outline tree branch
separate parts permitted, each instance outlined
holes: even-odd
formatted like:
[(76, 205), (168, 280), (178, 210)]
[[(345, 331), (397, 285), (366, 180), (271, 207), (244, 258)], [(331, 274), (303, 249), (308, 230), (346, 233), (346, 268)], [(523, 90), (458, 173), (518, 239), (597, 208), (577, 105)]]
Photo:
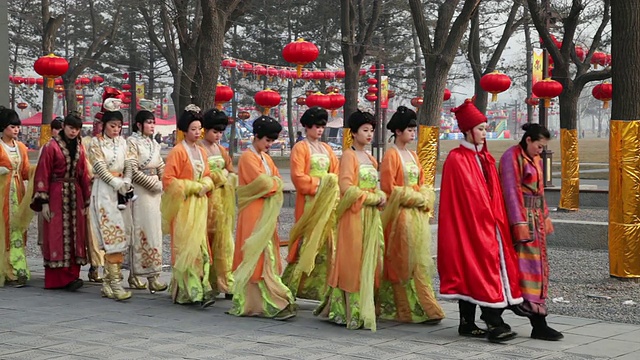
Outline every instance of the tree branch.
[[(467, 27), (468, 21), (476, 10), (481, 1), (482, 0), (466, 0), (461, 11), (458, 15), (451, 27), (449, 34), (446, 38), (446, 41), (442, 49), (441, 53), (443, 57), (455, 57), (457, 51), (461, 40)], [(438, 33), (438, 29), (436, 29), (436, 33)]]
[(479, 24), (479, 12), (477, 11), (471, 19), (469, 34), (469, 38), (467, 50), (467, 54), (469, 63), (471, 67), (473, 73), (474, 79), (479, 80), (482, 74), (482, 71), (480, 55)]
[(607, 67), (602, 70), (596, 71), (591, 71), (578, 76), (574, 80), (574, 89), (577, 91), (581, 91), (587, 83), (594, 81), (600, 81), (605, 80), (611, 77), (611, 67)]
[(433, 44), (435, 51), (440, 52), (445, 43), (447, 38), (449, 34), (449, 29), (456, 7), (460, 0), (452, 0), (448, 1), (444, 1), (439, 7), (438, 12), (438, 17), (437, 21), (433, 40)]
[(423, 3), (419, 0), (409, 0), (410, 9), (412, 17), (421, 48), (424, 55), (430, 54), (433, 52), (433, 48), (429, 29), (423, 10)]
[(590, 47), (585, 59), (584, 63), (589, 65), (593, 54), (600, 45), (601, 41), (602, 34), (610, 20), (610, 0), (604, 0), (604, 8), (603, 17), (601, 22), (596, 32), (593, 37), (593, 40)]
[[(542, 38), (544, 46), (552, 57), (555, 63), (564, 65), (561, 56), (560, 51), (555, 45), (548, 30), (544, 19), (541, 15), (537, 0), (527, 0), (527, 2), (532, 21), (540, 37)], [(547, 73), (542, 75), (546, 77)], [(547, 15), (545, 13), (545, 18)]]
[(494, 71), (500, 59), (505, 48), (513, 33), (520, 24), (524, 22), (522, 17), (517, 23), (516, 20), (517, 14), (522, 2), (519, 0), (514, 0), (513, 4), (510, 11), (509, 16), (505, 24), (503, 33), (501, 38), (493, 53), (491, 58), (487, 64), (485, 69), (485, 73), (488, 73)]
[(372, 36), (375, 28), (377, 24), (380, 11), (380, 0), (374, 0), (372, 7), (372, 11), (371, 16), (368, 22), (366, 29), (360, 28), (359, 34), (362, 34), (364, 31), (364, 36), (360, 45), (358, 53), (355, 55), (358, 60), (360, 60), (356, 62), (361, 62), (365, 55), (366, 50), (371, 41)]

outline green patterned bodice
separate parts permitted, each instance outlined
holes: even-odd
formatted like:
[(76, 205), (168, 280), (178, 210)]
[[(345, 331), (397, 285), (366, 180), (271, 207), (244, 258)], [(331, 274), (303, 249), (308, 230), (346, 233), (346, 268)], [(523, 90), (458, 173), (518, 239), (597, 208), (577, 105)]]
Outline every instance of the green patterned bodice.
[(414, 186), (418, 184), (419, 176), (420, 169), (419, 169), (418, 165), (413, 162), (408, 162), (404, 164), (405, 184), (407, 186)]
[(321, 178), (329, 172), (330, 162), (329, 156), (325, 154), (310, 154), (310, 176), (315, 177)]
[(213, 155), (208, 157), (208, 162), (210, 170), (211, 171), (222, 170), (226, 168), (226, 163), (224, 157), (221, 155)]
[(376, 169), (373, 165), (369, 164), (361, 164), (359, 167), (359, 188), (366, 190), (373, 189), (377, 188), (378, 180), (378, 173)]

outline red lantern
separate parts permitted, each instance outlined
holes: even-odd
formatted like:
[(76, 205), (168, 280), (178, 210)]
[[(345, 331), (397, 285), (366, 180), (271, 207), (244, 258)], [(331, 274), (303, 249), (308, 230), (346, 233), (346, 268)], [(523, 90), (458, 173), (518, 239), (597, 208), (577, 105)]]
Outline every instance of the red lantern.
[(267, 67), (267, 75), (269, 78), (269, 80), (272, 80), (272, 78), (278, 75), (278, 71), (277, 69), (273, 67), (269, 67), (268, 69)]
[(101, 76), (95, 75), (91, 78), (91, 83), (93, 83), (93, 85), (98, 86), (104, 82), (104, 80)]
[[(370, 73), (375, 73), (377, 69), (375, 65), (376, 64), (372, 65), (371, 66), (369, 70)], [(381, 72), (384, 72), (384, 65), (381, 64), (380, 67)]]
[(415, 97), (411, 99), (411, 105), (415, 107), (415, 108), (419, 108), (423, 103), (423, 98), (421, 97)]
[(250, 114), (248, 111), (239, 111), (237, 117), (240, 119), (245, 120), (249, 119), (251, 115)]
[(42, 87), (44, 83), (44, 78), (37, 78), (36, 81), (36, 85), (40, 86)]
[(64, 83), (63, 79), (61, 78), (56, 78), (54, 81), (54, 85), (63, 85)]
[(80, 94), (77, 94), (76, 97), (76, 101), (79, 102), (83, 101), (84, 99), (84, 95)]
[(131, 85), (128, 83), (126, 83), (122, 85), (122, 89), (126, 91), (130, 90), (131, 89)]
[(310, 107), (318, 106), (327, 109), (331, 106), (331, 98), (327, 95), (320, 93), (322, 92), (317, 92), (307, 96), (306, 103), (307, 106)]
[(281, 70), (277, 70), (277, 75), (280, 79), (284, 81), (286, 79), (290, 77), (289, 70), (285, 69), (279, 69)]
[(25, 78), (24, 84), (31, 87), (32, 86), (36, 84), (36, 79), (32, 77), (27, 77), (29, 78)]
[(594, 87), (592, 91), (592, 95), (597, 99), (603, 102), (603, 108), (606, 109), (609, 107), (609, 102), (612, 98), (612, 84), (605, 82), (606, 83), (599, 84)]
[(539, 99), (536, 97), (529, 97), (525, 99), (525, 103), (530, 106), (535, 106), (539, 105)]
[(96, 101), (97, 102), (93, 102), (92, 105), (92, 106), (96, 107), (100, 107), (101, 105), (100, 103)]
[(280, 94), (270, 89), (266, 89), (258, 92), (254, 97), (256, 103), (264, 108), (263, 115), (267, 115), (272, 107), (274, 107), (280, 104), (281, 98)]
[(497, 94), (505, 91), (510, 88), (511, 83), (511, 79), (506, 75), (498, 71), (494, 71), (494, 72), (487, 74), (482, 77), (480, 81), (480, 85), (483, 90), (492, 94), (492, 102), (497, 102)]
[(90, 79), (87, 77), (83, 77), (81, 78), (80, 79), (80, 84), (83, 86), (89, 85), (91, 83), (91, 79)]
[(34, 63), (34, 70), (40, 75), (44, 77), (47, 81), (46, 87), (52, 88), (55, 84), (55, 78), (63, 75), (67, 72), (69, 65), (67, 61), (63, 58), (57, 56), (53, 54), (49, 54), (49, 55), (41, 57)]
[(532, 90), (533, 94), (538, 97), (544, 99), (544, 107), (548, 108), (550, 103), (550, 99), (558, 96), (563, 92), (563, 87), (561, 83), (551, 79), (547, 78), (537, 82), (533, 85)]
[(324, 72), (319, 70), (316, 70), (312, 71), (312, 77), (316, 82), (317, 83), (325, 78)]
[(127, 73), (123, 73), (123, 78), (125, 81), (128, 80), (129, 76), (129, 74)]
[(585, 49), (579, 46), (576, 46), (575, 49), (576, 55), (578, 59), (582, 62), (585, 60), (586, 54)]
[(122, 92), (122, 95), (127, 98), (130, 98), (132, 95), (133, 94), (129, 91), (126, 91)]
[(237, 64), (233, 59), (225, 59), (223, 60), (222, 60), (221, 64), (223, 68), (230, 70), (234, 68), (236, 68)]
[(378, 88), (375, 86), (370, 86), (368, 89), (368, 93), (378, 93)]
[(301, 74), (302, 68), (303, 66), (316, 60), (319, 54), (318, 48), (312, 43), (301, 38), (296, 41), (288, 44), (282, 49), (282, 55), (285, 61), (296, 64), (297, 66), (297, 72), (298, 78)]
[(365, 96), (365, 99), (371, 102), (373, 102), (377, 101), (378, 98), (376, 94), (371, 93), (367, 93)]
[(17, 107), (21, 110), (23, 110), (27, 108), (28, 106), (28, 104), (24, 102), (21, 102), (17, 104)]
[(446, 101), (450, 99), (452, 94), (451, 95), (451, 91), (449, 89), (445, 88), (443, 98), (444, 101)]
[(59, 94), (64, 92), (65, 90), (64, 86), (62, 85), (56, 85), (54, 88), (54, 92)]
[(390, 99), (395, 97), (396, 95), (395, 91), (393, 90), (388, 90), (387, 94), (389, 94), (386, 96)]
[(245, 76), (253, 71), (253, 66), (250, 64), (245, 62), (239, 65), (238, 68), (243, 74), (243, 77), (247, 77)]
[(229, 101), (233, 98), (234, 94), (234, 91), (228, 86), (220, 84), (217, 84), (216, 88), (215, 101), (216, 106), (220, 111), (223, 107), (223, 104)]
[(605, 62), (605, 66), (611, 66), (612, 64), (612, 58), (611, 54), (606, 54)]
[(332, 116), (335, 116), (336, 110), (344, 106), (346, 99), (342, 94), (333, 93), (326, 96), (330, 97), (329, 98), (329, 105), (326, 110), (330, 110), (332, 114)]
[(12, 80), (15, 85), (19, 85), (24, 83), (25, 81), (26, 80), (22, 77), (18, 76), (14, 76)]
[(126, 105), (130, 104), (131, 102), (131, 98), (127, 97), (123, 99), (122, 98), (122, 103)]
[(334, 93), (335, 91), (335, 93), (339, 92), (339, 88), (335, 86), (328, 86), (326, 89), (326, 93), (328, 94), (330, 93)]
[(257, 77), (257, 79), (260, 79), (260, 76), (265, 76), (267, 73), (267, 69), (263, 66), (261, 65), (257, 65), (253, 67), (253, 72)]
[(327, 80), (335, 80), (336, 76), (335, 72), (327, 70), (325, 70), (324, 73), (324, 79)]
[(361, 69), (363, 68), (359, 69), (358, 75), (361, 77), (365, 75), (367, 72), (367, 70), (365, 69)]
[(591, 64), (595, 66), (594, 67), (596, 70), (599, 66), (597, 65), (606, 66), (606, 54), (603, 52), (597, 51), (593, 53), (591, 60)]
[(304, 71), (303, 71), (301, 76), (303, 80), (307, 81), (313, 79), (313, 72), (311, 71), (306, 70)]
[(341, 70), (335, 72), (335, 75), (337, 79), (344, 79), (346, 75), (345, 71)]
[(64, 98), (64, 94), (60, 93), (59, 95), (58, 93), (58, 99), (63, 99)]
[(379, 81), (375, 78), (369, 78), (365, 81), (370, 85), (376, 85), (378, 82)]
[(306, 104), (306, 98), (302, 96), (301, 96), (296, 99), (296, 104), (298, 104), (300, 106), (305, 106)]

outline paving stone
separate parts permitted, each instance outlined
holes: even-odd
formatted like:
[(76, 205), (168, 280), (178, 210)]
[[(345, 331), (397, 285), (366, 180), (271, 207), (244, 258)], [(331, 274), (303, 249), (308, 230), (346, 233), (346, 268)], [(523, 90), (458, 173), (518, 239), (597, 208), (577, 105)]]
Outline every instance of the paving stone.
[(616, 357), (640, 350), (640, 343), (607, 339), (602, 339), (580, 346), (569, 349), (565, 352), (571, 353), (607, 357)]
[(633, 325), (618, 324), (612, 323), (598, 322), (598, 323), (586, 325), (574, 328), (567, 331), (569, 333), (581, 335), (584, 335), (602, 338), (606, 338), (638, 330), (638, 327)]
[(518, 344), (526, 347), (542, 349), (553, 351), (560, 351), (560, 352), (587, 344), (591, 343), (600, 339), (591, 336), (579, 335), (569, 333), (565, 333), (563, 339), (559, 341), (547, 341), (532, 339), (530, 338), (526, 341)]
[(610, 339), (623, 341), (640, 342), (640, 330), (634, 330), (636, 331), (631, 331), (627, 332), (611, 337)]
[(551, 351), (538, 348), (532, 348), (524, 346), (510, 344), (512, 342), (508, 342), (506, 346), (500, 346), (495, 348), (497, 349), (492, 352), (494, 353), (504, 355), (535, 359), (544, 356), (548, 355), (553, 352)]
[(2, 355), (2, 359), (9, 360), (42, 360), (49, 359), (60, 358), (60, 356), (65, 354), (62, 352), (57, 352), (49, 351), (41, 349), (34, 349), (32, 350), (28, 350), (26, 351)]

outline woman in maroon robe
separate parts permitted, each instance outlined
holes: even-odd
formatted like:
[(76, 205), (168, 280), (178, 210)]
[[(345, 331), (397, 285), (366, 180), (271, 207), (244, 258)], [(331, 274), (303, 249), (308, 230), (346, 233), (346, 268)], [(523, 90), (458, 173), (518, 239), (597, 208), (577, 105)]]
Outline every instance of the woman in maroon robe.
[[(460, 131), (466, 135), (460, 146), (449, 153), (443, 167), (439, 205), (438, 236), (438, 264), (441, 297), (445, 299), (458, 300), (460, 312), (459, 334), (463, 336), (486, 337), (493, 342), (502, 342), (517, 336), (503, 320), (501, 315), (504, 309), (523, 302), (519, 281), (518, 263), (512, 242), (495, 161), (486, 148), (486, 118), (473, 104), (470, 99), (454, 110)], [(477, 304), (482, 310), (481, 318), (488, 325), (488, 332), (475, 326), (475, 312)]]
[(82, 126), (82, 121), (75, 113), (65, 117), (63, 129), (44, 146), (36, 168), (34, 194), (31, 207), (34, 211), (40, 212), (44, 219), (42, 251), (45, 270), (44, 288), (49, 289), (63, 289), (74, 291), (82, 287), (83, 281), (79, 278), (80, 266), (87, 263), (86, 244), (86, 227), (85, 216), (90, 197), (90, 180), (87, 169), (85, 151), (78, 135)]

